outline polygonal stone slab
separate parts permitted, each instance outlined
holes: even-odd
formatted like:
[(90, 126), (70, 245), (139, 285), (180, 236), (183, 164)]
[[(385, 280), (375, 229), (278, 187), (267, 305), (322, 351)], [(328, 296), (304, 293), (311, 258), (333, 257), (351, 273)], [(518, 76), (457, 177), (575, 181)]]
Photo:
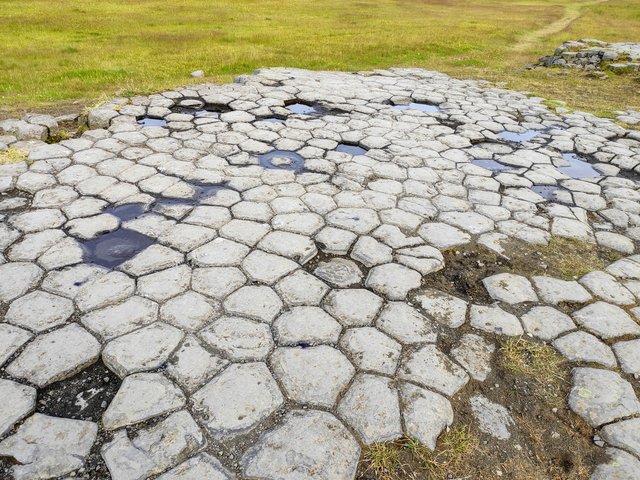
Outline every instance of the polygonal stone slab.
[(202, 295), (192, 291), (188, 291), (183, 294), (173, 298), (166, 302), (160, 309), (160, 315), (162, 320), (181, 329), (189, 331), (198, 331), (205, 325), (211, 322), (219, 316), (221, 312), (221, 307), (218, 302), (208, 299)]
[(429, 317), (434, 319), (441, 324), (453, 328), (457, 328), (466, 322), (467, 302), (459, 298), (441, 291), (433, 289), (428, 289), (423, 291), (420, 295), (416, 296), (416, 300), (419, 302), (422, 309)]
[(633, 294), (621, 284), (614, 277), (608, 273), (600, 271), (594, 271), (585, 275), (579, 280), (581, 284), (585, 286), (598, 297), (608, 302), (620, 305), (629, 305), (634, 304), (636, 300)]
[(489, 400), (485, 397), (480, 395), (474, 395), (470, 400), (471, 409), (481, 431), (499, 440), (508, 440), (511, 436), (511, 430), (514, 425), (513, 419), (506, 408)]
[(372, 324), (375, 317), (378, 313), (383, 303), (382, 299), (368, 290), (360, 289), (346, 289), (342, 290), (332, 290), (326, 297), (323, 304), (323, 308), (343, 325), (347, 327), (358, 326), (367, 326)]
[(160, 373), (138, 373), (126, 377), (122, 383), (117, 393), (102, 416), (104, 428), (108, 430), (114, 430), (123, 426), (132, 425), (183, 407), (186, 401), (184, 394), (169, 380)]
[(81, 319), (82, 324), (93, 333), (99, 336), (101, 339), (106, 340), (122, 335), (155, 322), (158, 315), (158, 305), (150, 300), (137, 296), (133, 296), (119, 304), (90, 312), (84, 315)]
[(224, 317), (217, 320), (211, 325), (200, 332), (200, 337), (213, 348), (222, 352), (233, 361), (259, 361), (265, 359), (273, 347), (273, 339), (268, 325), (264, 323), (239, 317)]
[[(24, 262), (17, 262), (13, 263), (7, 263), (0, 265), (0, 278), (6, 279), (0, 283), (0, 302), (8, 302), (23, 295), (39, 281), (43, 274), (43, 270), (36, 265)], [(5, 280), (10, 279), (10, 281)]]
[(135, 277), (149, 274), (161, 270), (176, 266), (183, 262), (184, 258), (183, 254), (172, 249), (161, 245), (151, 245), (126, 262), (122, 264), (119, 268), (126, 273)]
[(0, 398), (2, 398), (0, 405), (0, 438), (11, 430), (16, 423), (34, 411), (37, 392), (35, 388), (5, 379), (0, 379)]
[(336, 320), (319, 307), (307, 306), (297, 306), (284, 313), (277, 318), (274, 323), (274, 333), (277, 341), (280, 346), (294, 346), (302, 344), (310, 345), (327, 343), (332, 344), (337, 343), (342, 327)]
[(402, 434), (398, 393), (391, 380), (387, 378), (374, 375), (362, 374), (356, 378), (338, 406), (338, 414), (348, 422), (360, 436), (365, 444), (388, 441), (399, 438)]
[(551, 307), (545, 306), (535, 306), (521, 317), (522, 324), (528, 334), (545, 341), (549, 341), (554, 339), (563, 333), (575, 329), (575, 325), (569, 316)]
[(382, 311), (376, 322), (376, 327), (383, 331), (400, 342), (406, 344), (430, 342), (431, 343), (436, 341), (437, 337), (437, 331), (434, 324), (428, 319), (411, 306), (403, 302), (389, 302)]
[(326, 215), (326, 219), (329, 225), (353, 232), (360, 235), (368, 233), (380, 225), (380, 221), (375, 210), (364, 208), (339, 208)]
[(453, 362), (433, 345), (427, 345), (415, 351), (408, 354), (402, 362), (399, 372), (400, 378), (415, 382), (429, 388), (433, 388), (449, 396), (454, 394), (468, 382), (469, 378), (465, 371)]
[(191, 285), (192, 289), (200, 293), (219, 300), (223, 299), (246, 283), (247, 279), (240, 269), (233, 267), (212, 267), (208, 268), (197, 268), (193, 270)]
[(422, 443), (430, 449), (435, 450), (437, 438), (443, 430), (452, 424), (454, 415), (450, 402), (447, 398), (439, 394), (406, 382), (401, 389), (401, 396), (404, 407), (402, 412), (406, 434)]
[(334, 405), (339, 394), (348, 384), (355, 372), (354, 368), (346, 357), (336, 349), (324, 345), (310, 348), (277, 348), (271, 356), (271, 365), (274, 372), (282, 384), (289, 398), (299, 403), (322, 406), (329, 408)]
[(612, 368), (616, 366), (616, 359), (610, 347), (605, 344), (589, 333), (578, 331), (566, 335), (556, 339), (552, 344), (564, 357), (573, 362), (585, 362), (598, 363), (607, 367)]
[(618, 342), (613, 345), (613, 349), (617, 357), (623, 371), (637, 377), (640, 376), (640, 339)]
[(640, 477), (640, 460), (632, 455), (622, 450), (614, 448), (608, 448), (604, 451), (610, 456), (611, 460), (596, 467), (589, 480), (628, 480), (635, 479)]
[(625, 449), (640, 457), (640, 418), (633, 418), (606, 425), (602, 428), (600, 432), (603, 439), (609, 444), (613, 446)]
[(233, 480), (235, 477), (214, 457), (206, 453), (202, 453), (184, 462), (168, 472), (158, 477), (158, 480)]
[(34, 291), (12, 302), (5, 316), (5, 321), (31, 330), (37, 332), (43, 331), (65, 323), (68, 318), (73, 314), (74, 310), (73, 302), (69, 299), (41, 291)]
[(330, 284), (332, 286), (338, 288), (346, 288), (359, 284), (362, 280), (363, 275), (359, 267), (353, 262), (349, 260), (340, 258), (334, 258), (326, 262), (320, 262), (314, 271), (314, 275)]
[(546, 303), (556, 305), (563, 302), (578, 303), (584, 303), (590, 301), (592, 298), (588, 291), (577, 282), (573, 281), (566, 281), (550, 277), (540, 276), (534, 276), (533, 280), (542, 300)]
[(591, 425), (595, 427), (614, 421), (620, 418), (631, 416), (640, 413), (640, 404), (631, 385), (616, 373), (611, 371), (591, 368), (576, 368), (573, 372), (573, 385), (569, 397), (569, 407)]
[(398, 264), (387, 264), (377, 266), (371, 269), (367, 277), (365, 284), (367, 287), (373, 289), (375, 292), (385, 296), (391, 300), (404, 300), (409, 292), (409, 291), (419, 287), (421, 283), (422, 278), (421, 274), (414, 270)]
[(260, 250), (254, 250), (242, 261), (242, 267), (251, 280), (271, 285), (286, 275), (300, 267), (297, 263), (285, 257), (264, 252)]
[(326, 284), (312, 275), (302, 270), (298, 270), (282, 279), (276, 284), (275, 288), (287, 305), (295, 306), (296, 305), (318, 305), (329, 289)]
[(193, 250), (188, 256), (188, 260), (194, 264), (200, 266), (234, 266), (239, 265), (249, 252), (248, 246), (220, 237)]
[(104, 275), (91, 279), (80, 288), (75, 298), (76, 303), (80, 310), (84, 312), (91, 310), (100, 308), (117, 303), (127, 298), (133, 294), (135, 287), (135, 281), (124, 274), (120, 272), (111, 272)]
[(472, 305), (470, 311), (470, 322), (472, 327), (491, 333), (512, 336), (522, 335), (524, 331), (517, 317), (503, 310), (498, 305), (483, 306), (485, 305)]
[(600, 301), (598, 301), (583, 308), (572, 315), (575, 321), (581, 326), (590, 332), (604, 339), (619, 337), (627, 335), (640, 335), (640, 327), (624, 310), (617, 306)]
[(361, 327), (347, 330), (340, 340), (340, 345), (343, 351), (348, 354), (358, 368), (367, 371), (372, 371), (390, 375), (394, 374), (400, 355), (402, 348), (400, 344), (373, 327)]
[(211, 435), (217, 439), (228, 439), (248, 432), (273, 413), (283, 404), (284, 399), (275, 381), (264, 363), (232, 364), (192, 396), (196, 409), (204, 415), (204, 421)]
[(185, 339), (180, 348), (174, 352), (167, 363), (167, 374), (189, 393), (198, 388), (228, 365), (229, 361), (206, 350), (195, 336), (189, 335)]
[(288, 232), (275, 231), (268, 234), (259, 242), (258, 247), (267, 252), (293, 259), (301, 264), (305, 264), (317, 254), (317, 249), (314, 242), (308, 237), (301, 235)]
[(485, 278), (482, 281), (489, 294), (493, 299), (510, 304), (516, 304), (526, 302), (537, 302), (538, 298), (528, 279), (522, 276), (506, 273), (502, 273)]
[(248, 450), (242, 458), (243, 473), (246, 477), (261, 478), (277, 478), (283, 480), (297, 480), (301, 478), (313, 478), (319, 480), (349, 480), (355, 478), (360, 452), (360, 447), (348, 430), (332, 415), (328, 412), (295, 410), (289, 413), (280, 425), (261, 436), (255, 446)]
[(23, 378), (41, 387), (63, 379), (69, 377), (95, 362), (99, 356), (100, 348), (99, 342), (83, 328), (76, 324), (72, 324), (57, 330), (41, 335), (26, 347), (23, 351), (7, 368), (7, 373), (16, 378)]
[(262, 321), (266, 323), (271, 323), (283, 307), (283, 303), (272, 288), (264, 286), (244, 286), (227, 297), (223, 304), (225, 309), (228, 313), (247, 317)]
[(496, 347), (479, 336), (474, 334), (464, 334), (461, 338), (457, 346), (451, 350), (451, 355), (455, 361), (459, 363), (469, 374), (474, 379), (483, 382), (491, 371), (491, 359)]
[(13, 457), (18, 463), (11, 468), (15, 480), (32, 480), (38, 478), (51, 478), (63, 476), (84, 466), (85, 460), (97, 436), (98, 426), (91, 422), (53, 417), (36, 413), (30, 417), (18, 428), (17, 432), (0, 443), (0, 456)]
[(31, 333), (23, 329), (7, 324), (0, 324), (0, 367), (25, 343), (32, 337)]
[(152, 300), (159, 302), (163, 302), (182, 293), (188, 289), (192, 273), (190, 268), (186, 265), (179, 265), (179, 266), (171, 268), (137, 278), (137, 290), (139, 294)]

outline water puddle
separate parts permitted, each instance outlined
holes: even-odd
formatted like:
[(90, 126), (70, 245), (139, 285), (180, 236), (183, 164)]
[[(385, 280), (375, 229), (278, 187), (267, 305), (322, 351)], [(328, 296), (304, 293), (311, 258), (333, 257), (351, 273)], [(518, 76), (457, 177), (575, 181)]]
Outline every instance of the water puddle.
[(129, 221), (139, 217), (146, 212), (146, 205), (139, 203), (135, 203), (131, 204), (127, 204), (108, 208), (103, 210), (103, 213), (107, 213), (115, 216), (119, 218), (121, 222)]
[(347, 144), (337, 144), (336, 151), (352, 155), (365, 155), (368, 150), (357, 145)]
[(424, 112), (429, 113), (436, 113), (440, 111), (439, 106), (423, 103), (410, 102), (409, 104), (395, 105), (391, 108), (401, 111), (410, 110), (415, 110)]
[(275, 150), (259, 156), (259, 162), (262, 167), (267, 169), (288, 170), (293, 171), (296, 173), (301, 173), (304, 168), (304, 158), (295, 152), (282, 150)]
[(506, 131), (501, 132), (497, 134), (497, 138), (507, 141), (520, 143), (528, 141), (544, 133), (544, 130), (528, 130), (523, 133), (518, 133)]
[(221, 113), (227, 112), (232, 110), (227, 105), (219, 104), (207, 104), (203, 99), (197, 98), (187, 98), (181, 100), (170, 109), (174, 113), (193, 115), (194, 117), (217, 118), (219, 117)]
[(163, 119), (150, 117), (142, 117), (137, 120), (138, 124), (144, 127), (166, 127), (167, 125), (167, 121)]
[(547, 200), (554, 201), (559, 201), (557, 194), (557, 192), (564, 190), (562, 187), (554, 185), (533, 185), (530, 189)]
[(265, 118), (259, 118), (258, 121), (269, 122), (267, 123), (285, 124), (286, 122), (285, 120), (280, 118), (274, 117), (269, 117)]
[(284, 106), (290, 111), (295, 114), (306, 115), (317, 115), (321, 114), (323, 110), (320, 106), (307, 104), (306, 103), (296, 102), (297, 103), (292, 103)]
[(565, 160), (569, 162), (570, 166), (558, 167), (558, 171), (575, 179), (599, 177), (603, 175), (593, 168), (586, 160), (574, 153), (566, 153), (562, 155)]
[(471, 161), (471, 163), (485, 169), (489, 170), (493, 172), (499, 172), (513, 170), (513, 167), (506, 165), (500, 163), (494, 160), (488, 159), (476, 159)]
[(82, 243), (85, 250), (85, 262), (106, 267), (112, 269), (123, 263), (136, 255), (146, 248), (155, 243), (155, 239), (131, 230), (124, 229), (122, 228)]

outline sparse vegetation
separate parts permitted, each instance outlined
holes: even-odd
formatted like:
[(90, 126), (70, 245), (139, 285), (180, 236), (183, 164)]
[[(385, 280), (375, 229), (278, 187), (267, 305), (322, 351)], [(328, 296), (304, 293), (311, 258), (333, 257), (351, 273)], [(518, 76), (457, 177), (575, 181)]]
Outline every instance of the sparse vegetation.
[(16, 148), (11, 147), (6, 150), (0, 152), (0, 165), (4, 165), (8, 164), (17, 163), (26, 160), (28, 156), (27, 152)]

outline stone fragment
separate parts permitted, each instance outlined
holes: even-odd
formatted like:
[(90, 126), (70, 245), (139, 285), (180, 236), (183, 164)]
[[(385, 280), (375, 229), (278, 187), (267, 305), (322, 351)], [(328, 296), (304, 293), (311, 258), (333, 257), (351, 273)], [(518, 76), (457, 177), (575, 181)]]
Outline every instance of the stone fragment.
[(206, 453), (201, 453), (184, 462), (166, 473), (158, 477), (158, 480), (233, 480), (235, 477), (214, 457)]
[(465, 371), (460, 367), (451, 361), (447, 356), (437, 349), (435, 345), (426, 345), (415, 351), (410, 353), (402, 361), (399, 372), (400, 378), (415, 382), (428, 388), (432, 388), (449, 396), (454, 394), (468, 382), (469, 378)]
[(528, 279), (521, 276), (508, 273), (501, 273), (486, 278), (482, 280), (483, 284), (491, 297), (495, 300), (501, 301), (512, 305), (527, 302), (537, 302), (538, 298)]
[(459, 298), (441, 291), (433, 289), (428, 289), (421, 292), (416, 298), (424, 312), (439, 323), (450, 328), (457, 328), (464, 324), (466, 319), (467, 307), (467, 302)]
[(19, 356), (7, 367), (6, 372), (16, 378), (21, 378), (42, 387), (73, 375), (96, 361), (100, 352), (100, 344), (94, 337), (81, 327), (75, 323), (39, 336), (25, 348)]
[(410, 383), (404, 383), (401, 388), (401, 396), (404, 407), (402, 411), (406, 435), (419, 441), (432, 451), (436, 449), (436, 441), (441, 432), (452, 424), (454, 416), (452, 406), (447, 398), (430, 390), (424, 389)]
[(334, 348), (324, 345), (308, 348), (277, 348), (271, 356), (271, 365), (274, 373), (281, 383), (290, 399), (299, 403), (330, 408), (334, 405), (340, 392), (345, 388), (355, 373), (355, 369), (344, 355)]
[(354, 286), (359, 284), (362, 280), (363, 275), (359, 267), (354, 262), (347, 259), (338, 258), (334, 258), (326, 262), (320, 262), (314, 271), (314, 275), (336, 288), (345, 288)]
[(410, 291), (419, 287), (421, 283), (422, 278), (421, 274), (414, 270), (398, 264), (387, 264), (377, 266), (371, 269), (365, 282), (365, 286), (374, 290), (375, 292), (385, 296), (391, 300), (404, 300)]
[(189, 335), (185, 339), (180, 348), (175, 351), (168, 361), (166, 372), (173, 379), (183, 388), (188, 392), (192, 392), (201, 386), (228, 365), (229, 362), (225, 359), (208, 351), (204, 348), (196, 337)]
[(491, 370), (491, 359), (496, 347), (479, 336), (474, 334), (464, 334), (460, 340), (458, 345), (451, 350), (451, 355), (455, 361), (465, 369), (474, 380), (484, 381)]
[(37, 392), (35, 388), (5, 379), (0, 379), (0, 396), (3, 400), (0, 404), (0, 438), (10, 431), (16, 423), (34, 411)]
[(242, 462), (244, 476), (252, 478), (277, 478), (283, 480), (295, 480), (303, 478), (313, 478), (319, 480), (347, 480), (355, 477), (360, 453), (360, 447), (349, 431), (331, 413), (312, 410), (295, 410), (287, 414), (282, 423), (274, 429), (262, 435), (256, 444), (243, 455)]
[(603, 439), (610, 445), (624, 449), (640, 457), (640, 418), (633, 418), (613, 423), (606, 425), (601, 429), (600, 433)]
[(83, 467), (97, 436), (98, 427), (95, 423), (84, 421), (60, 418), (35, 413), (20, 426), (15, 434), (0, 442), (0, 457), (12, 457), (16, 463), (11, 469), (14, 480), (29, 480), (54, 478), (66, 475)]
[(640, 460), (632, 455), (622, 450), (615, 448), (608, 448), (604, 451), (610, 456), (611, 460), (607, 463), (597, 466), (591, 475), (590, 480), (629, 480), (639, 478), (640, 474)]
[(640, 339), (635, 339), (633, 340), (623, 341), (613, 344), (613, 349), (617, 357), (623, 371), (632, 375), (636, 376), (636, 378), (640, 378)]
[(517, 336), (522, 335), (524, 331), (517, 317), (503, 310), (498, 305), (483, 306), (485, 305), (471, 305), (470, 312), (470, 322), (472, 327), (491, 333), (512, 336)]
[(169, 380), (160, 373), (137, 373), (126, 377), (117, 393), (102, 416), (102, 421), (105, 429), (114, 430), (123, 426), (135, 424), (183, 407), (186, 401), (184, 394)]
[(474, 395), (470, 400), (471, 409), (481, 431), (491, 436), (500, 440), (507, 440), (511, 437), (511, 433), (514, 423), (507, 409), (501, 405), (495, 403), (483, 396), (479, 395)]

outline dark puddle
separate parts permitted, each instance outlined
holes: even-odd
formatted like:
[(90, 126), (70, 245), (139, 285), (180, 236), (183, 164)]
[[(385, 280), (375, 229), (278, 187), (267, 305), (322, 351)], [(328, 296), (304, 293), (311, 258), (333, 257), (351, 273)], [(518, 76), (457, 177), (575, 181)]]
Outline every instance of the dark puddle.
[(357, 145), (347, 144), (337, 144), (336, 151), (352, 155), (365, 155), (368, 150)]
[(38, 396), (36, 410), (40, 413), (56, 417), (67, 418), (96, 422), (101, 420), (102, 415), (114, 397), (121, 384), (121, 380), (100, 361), (99, 361), (75, 376), (55, 383), (40, 390)]
[(166, 127), (167, 125), (167, 121), (163, 119), (159, 118), (147, 117), (142, 117), (137, 119), (137, 123), (145, 127)]
[(488, 159), (476, 159), (471, 161), (471, 163), (485, 169), (489, 170), (493, 172), (499, 172), (513, 170), (513, 167), (506, 165), (500, 163), (494, 160)]
[(261, 166), (266, 169), (287, 170), (293, 171), (296, 173), (301, 173), (304, 169), (304, 158), (295, 152), (280, 150), (274, 150), (274, 151), (263, 154), (258, 157)]
[(319, 115), (323, 113), (323, 110), (320, 106), (312, 104), (308, 104), (300, 102), (294, 102), (296, 103), (285, 104), (285, 108), (286, 108), (291, 112), (295, 114), (306, 115)]
[(540, 135), (546, 131), (543, 130), (528, 130), (523, 133), (518, 133), (506, 131), (501, 132), (497, 134), (497, 138), (507, 141), (520, 143), (528, 141)]
[(429, 113), (435, 113), (440, 112), (440, 108), (438, 106), (424, 103), (411, 102), (410, 104), (395, 105), (391, 108), (401, 111), (408, 110), (415, 110), (424, 112)]
[(185, 98), (178, 101), (170, 110), (174, 113), (187, 114), (197, 117), (214, 118), (218, 118), (220, 114), (231, 110), (227, 105), (217, 104), (209, 104), (200, 98)]
[(564, 190), (562, 187), (555, 185), (533, 185), (530, 189), (547, 200), (552, 201), (559, 201), (557, 196), (557, 192)]
[(602, 174), (596, 170), (583, 158), (573, 153), (565, 153), (561, 156), (571, 165), (557, 168), (562, 173), (576, 179), (598, 177), (602, 176)]
[(133, 204), (127, 204), (108, 208), (102, 211), (105, 213), (113, 215), (119, 218), (121, 222), (124, 222), (132, 220), (140, 216), (145, 213), (146, 209), (145, 205), (140, 203), (135, 203)]
[(85, 251), (85, 262), (110, 268), (114, 268), (128, 260), (136, 255), (146, 248), (155, 243), (155, 239), (131, 230), (122, 228), (84, 242), (83, 247)]

